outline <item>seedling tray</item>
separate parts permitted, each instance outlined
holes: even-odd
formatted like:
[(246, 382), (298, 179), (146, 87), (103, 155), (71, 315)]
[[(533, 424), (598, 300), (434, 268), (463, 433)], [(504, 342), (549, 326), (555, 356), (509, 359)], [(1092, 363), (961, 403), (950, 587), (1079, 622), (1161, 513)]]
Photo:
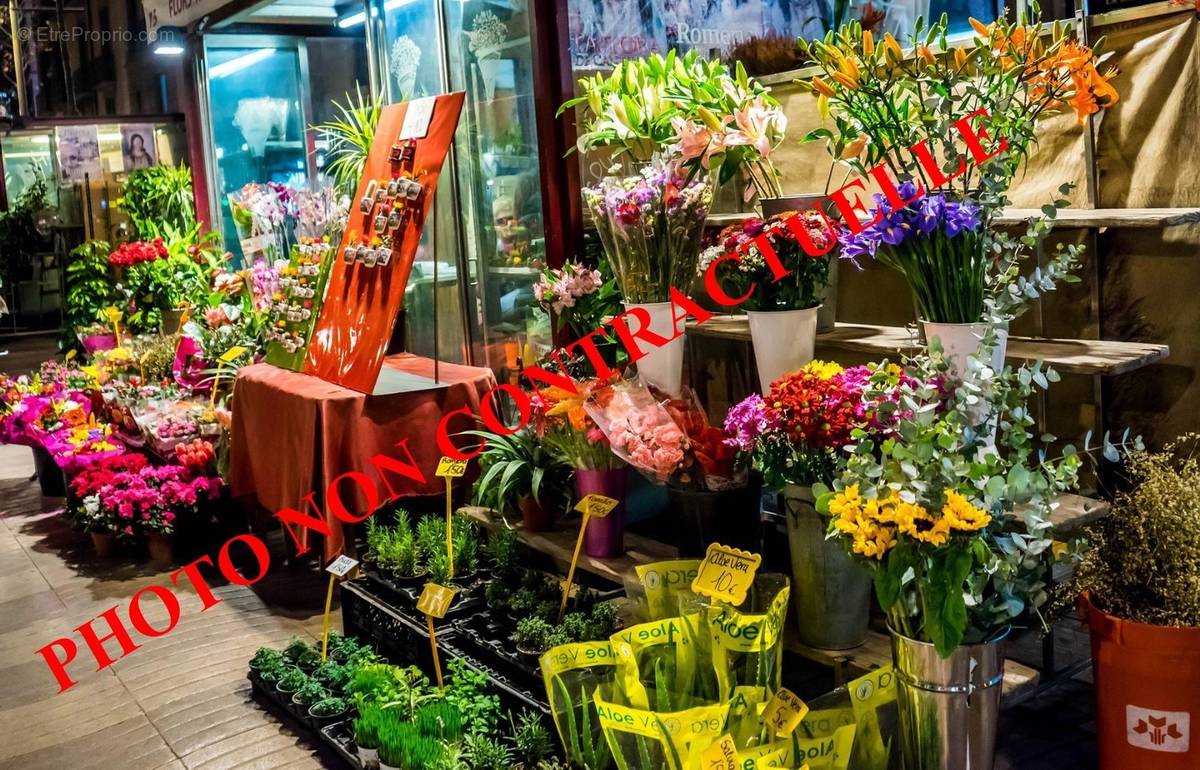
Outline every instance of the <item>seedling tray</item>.
[[(431, 678), (435, 674), (427, 626), (423, 615), (419, 621), (402, 612), (375, 594), (373, 583), (361, 578), (341, 583), (341, 597), (344, 633), (369, 642), (388, 660), (401, 665), (415, 665)], [(440, 643), (454, 638), (456, 631), (454, 624), (436, 620), (436, 633)]]
[[(418, 623), (424, 623), (424, 616), (415, 609), (418, 600), (425, 584), (406, 585), (394, 580), (385, 573), (368, 564), (363, 569), (370, 586), (370, 590), (379, 599), (390, 605), (399, 613)], [(468, 616), (478, 611), (483, 604), (482, 589), (483, 582), (477, 576), (468, 584), (461, 587), (452, 605), (443, 620), (448, 621)]]

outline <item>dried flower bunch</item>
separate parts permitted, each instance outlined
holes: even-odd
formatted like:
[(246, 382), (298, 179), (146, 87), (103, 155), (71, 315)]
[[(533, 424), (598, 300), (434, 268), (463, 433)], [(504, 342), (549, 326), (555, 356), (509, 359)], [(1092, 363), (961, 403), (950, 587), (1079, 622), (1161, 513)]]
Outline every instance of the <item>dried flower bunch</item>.
[(1090, 592), (1093, 604), (1112, 615), (1135, 622), (1169, 626), (1200, 626), (1200, 460), (1195, 456), (1200, 434), (1192, 433), (1180, 437), (1159, 452), (1135, 452), (1130, 455), (1126, 468), (1133, 487), (1116, 495), (1110, 515), (1101, 520), (1088, 535), (1092, 543), (1077, 574), (1080, 587)]

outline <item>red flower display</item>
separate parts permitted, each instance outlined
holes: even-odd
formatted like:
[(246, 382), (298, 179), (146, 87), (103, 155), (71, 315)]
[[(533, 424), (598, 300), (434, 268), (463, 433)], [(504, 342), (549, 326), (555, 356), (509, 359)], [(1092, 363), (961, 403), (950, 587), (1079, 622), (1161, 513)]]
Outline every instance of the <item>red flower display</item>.
[(151, 262), (165, 257), (169, 254), (161, 237), (150, 242), (140, 241), (124, 243), (109, 255), (108, 260), (110, 265), (127, 267), (147, 262)]

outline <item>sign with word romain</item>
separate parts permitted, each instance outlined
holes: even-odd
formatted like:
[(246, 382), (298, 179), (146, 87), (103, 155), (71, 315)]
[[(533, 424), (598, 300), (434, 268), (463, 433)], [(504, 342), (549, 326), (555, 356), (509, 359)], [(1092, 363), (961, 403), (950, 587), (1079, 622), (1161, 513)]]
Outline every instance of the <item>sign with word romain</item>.
[(448, 457), (442, 457), (439, 461), (435, 474), (437, 477), (456, 478), (461, 477), (465, 474), (468, 462), (467, 460), (458, 460)]
[(761, 556), (739, 549), (714, 543), (708, 547), (706, 555), (692, 584), (692, 591), (719, 601), (724, 601), (736, 606), (744, 602), (749, 588), (753, 582), (756, 571), (761, 561)]

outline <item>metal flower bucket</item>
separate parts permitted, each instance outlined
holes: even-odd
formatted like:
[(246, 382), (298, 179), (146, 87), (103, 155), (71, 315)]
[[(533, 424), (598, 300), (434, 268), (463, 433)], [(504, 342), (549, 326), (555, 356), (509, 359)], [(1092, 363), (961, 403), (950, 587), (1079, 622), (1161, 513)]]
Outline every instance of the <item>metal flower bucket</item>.
[(915, 640), (892, 632), (891, 639), (897, 682), (898, 729), (905, 770), (991, 770), (993, 766), (1004, 669), (1004, 641), (1007, 630), (996, 639), (980, 644), (962, 645), (945, 658), (941, 657), (932, 644)]
[(811, 488), (788, 484), (783, 491), (793, 575), (793, 591), (799, 640), (807, 646), (835, 650), (852, 648), (864, 643), (868, 632), (869, 608), (872, 579), (870, 573), (847, 554), (841, 544), (826, 538), (826, 520), (816, 511)]

